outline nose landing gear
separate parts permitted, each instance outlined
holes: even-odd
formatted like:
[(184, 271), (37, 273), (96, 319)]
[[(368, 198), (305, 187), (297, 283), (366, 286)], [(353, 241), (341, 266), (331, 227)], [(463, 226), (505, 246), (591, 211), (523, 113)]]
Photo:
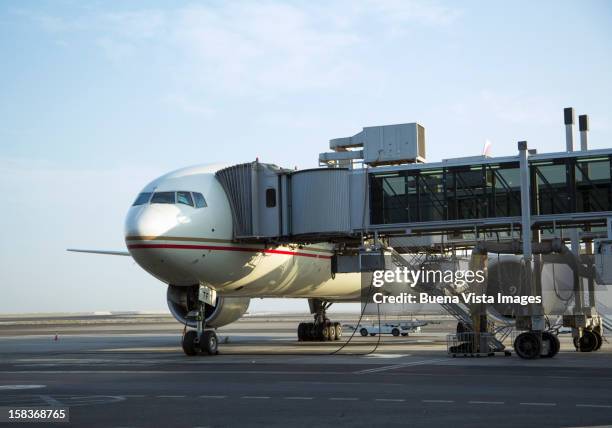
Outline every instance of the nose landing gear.
[(199, 337), (196, 330), (188, 330), (184, 335), (182, 341), (182, 346), (184, 353), (188, 356), (195, 356), (199, 354), (214, 355), (218, 355), (218, 339), (216, 333), (211, 330), (205, 330)]
[(216, 301), (216, 294), (213, 290), (206, 286), (200, 285), (198, 296), (198, 307), (196, 312), (197, 330), (186, 330), (183, 335), (182, 342), (182, 349), (187, 356), (194, 356), (199, 354), (218, 355), (218, 338), (216, 334), (213, 330), (205, 330), (206, 317), (205, 316), (205, 304), (211, 304)]

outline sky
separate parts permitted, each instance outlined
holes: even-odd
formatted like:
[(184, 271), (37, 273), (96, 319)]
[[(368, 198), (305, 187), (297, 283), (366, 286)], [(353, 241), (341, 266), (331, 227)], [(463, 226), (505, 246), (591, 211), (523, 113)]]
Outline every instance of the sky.
[[(117, 310), (166, 310), (165, 287), (134, 264), (130, 258), (66, 253), (66, 247), (124, 249), (123, 222), (127, 209), (140, 189), (148, 182), (170, 170), (198, 163), (238, 163), (258, 159), (285, 167), (314, 167), (331, 138), (350, 136), (367, 126), (419, 121), (426, 128), (427, 160), (480, 154), (485, 140), (491, 140), (493, 156), (517, 154), (516, 141), (525, 140), (540, 152), (565, 150), (562, 108), (572, 106), (591, 119), (590, 147), (612, 147), (612, 3), (605, 1), (337, 1), (183, 2), (59, 1), (2, 1), (0, 8), (0, 189), (4, 197), (1, 218), (4, 228), (0, 246), (0, 313)], [(277, 300), (254, 301), (251, 311), (274, 311), (280, 307)], [(305, 300), (282, 307), (306, 312)]]

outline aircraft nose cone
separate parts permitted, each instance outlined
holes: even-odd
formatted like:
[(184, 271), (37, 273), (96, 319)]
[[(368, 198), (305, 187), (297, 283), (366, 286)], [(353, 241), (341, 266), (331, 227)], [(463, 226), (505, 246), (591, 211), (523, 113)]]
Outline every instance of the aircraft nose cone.
[(156, 237), (160, 236), (171, 235), (173, 230), (184, 221), (178, 209), (172, 205), (153, 204), (141, 207), (132, 207), (128, 213), (125, 223), (125, 237), (127, 241), (129, 238), (144, 237)]

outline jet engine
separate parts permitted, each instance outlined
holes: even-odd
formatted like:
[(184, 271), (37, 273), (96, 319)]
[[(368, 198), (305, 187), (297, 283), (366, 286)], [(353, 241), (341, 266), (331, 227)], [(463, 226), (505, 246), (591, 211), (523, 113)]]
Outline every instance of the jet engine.
[[(239, 319), (247, 310), (250, 302), (250, 298), (240, 297), (217, 297), (216, 306), (206, 304), (205, 308), (206, 326), (216, 328), (229, 324)], [(167, 302), (171, 313), (178, 321), (191, 327), (196, 327), (196, 323), (195, 319), (186, 317), (189, 312), (197, 309), (198, 295), (198, 286), (179, 286), (169, 285), (167, 291)]]

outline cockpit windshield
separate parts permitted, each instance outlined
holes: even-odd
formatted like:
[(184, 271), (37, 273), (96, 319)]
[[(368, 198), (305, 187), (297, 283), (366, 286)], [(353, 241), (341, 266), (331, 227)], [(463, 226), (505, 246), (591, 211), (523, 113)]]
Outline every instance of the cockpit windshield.
[(152, 193), (150, 192), (144, 192), (139, 194), (133, 204), (133, 206), (142, 205), (148, 203), (151, 197)]
[(177, 203), (182, 204), (193, 206), (194, 206), (193, 199), (190, 192), (183, 191), (179, 191), (178, 193), (177, 191)]
[(133, 204), (133, 206), (142, 205), (149, 203), (154, 204), (182, 204), (197, 208), (203, 208), (208, 206), (203, 195), (199, 192), (179, 191), (164, 191), (162, 192), (143, 192), (139, 194)]
[(174, 204), (175, 202), (175, 192), (155, 192), (152, 197), (151, 200), (151, 204), (157, 203), (160, 204)]

